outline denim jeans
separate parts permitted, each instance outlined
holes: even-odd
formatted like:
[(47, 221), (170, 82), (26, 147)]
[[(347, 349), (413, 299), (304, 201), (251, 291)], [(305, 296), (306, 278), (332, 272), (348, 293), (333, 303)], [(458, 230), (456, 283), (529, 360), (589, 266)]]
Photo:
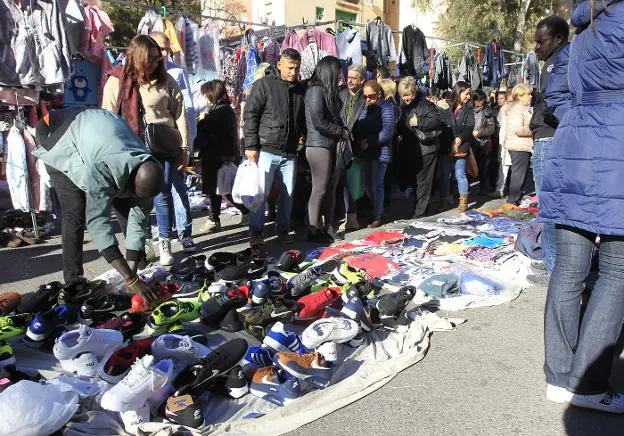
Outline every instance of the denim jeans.
[(176, 164), (174, 160), (159, 159), (159, 161), (163, 167), (164, 171), (164, 182), (159, 193), (154, 199), (154, 206), (156, 214), (156, 218), (159, 231), (159, 237), (164, 238), (170, 238), (173, 221), (173, 208), (171, 192), (173, 184), (174, 172), (177, 172)]
[(547, 294), (544, 328), (545, 358), (544, 370), (548, 384), (567, 388), (573, 392), (581, 394), (596, 394), (605, 392), (608, 388), (608, 381), (611, 371), (616, 343), (620, 334), (624, 318), (624, 237), (602, 235), (599, 256), (599, 274), (581, 322), (581, 296), (590, 268), (596, 235), (576, 228), (556, 226), (557, 255)]
[[(276, 229), (278, 233), (284, 233), (289, 231), (290, 218), (293, 201), (293, 195), (296, 178), (297, 162), (297, 156), (284, 156), (273, 154), (268, 152), (260, 151), (258, 161), (259, 168), (265, 172), (265, 195), (268, 196), (270, 190), (276, 176), (277, 177), (279, 189), (279, 197), (277, 209)], [(255, 234), (262, 234), (265, 222), (266, 200), (257, 211), (250, 211), (250, 231)]]
[[(552, 138), (543, 138), (535, 141), (533, 151), (533, 173), (538, 200), (540, 197), (544, 174), (544, 163), (545, 157), (552, 143)], [(548, 271), (552, 272), (555, 263), (556, 249), (556, 245), (555, 228), (554, 224), (544, 221), (542, 229), (542, 247), (544, 255), (544, 263)]]
[(385, 174), (388, 166), (388, 162), (383, 162), (379, 160), (366, 159), (362, 161), (362, 177), (364, 182), (365, 192), (373, 204), (373, 218), (376, 220), (382, 217), (384, 207), (385, 179)]
[(173, 180), (171, 192), (172, 199), (175, 218), (175, 228), (177, 232), (178, 238), (192, 237), (192, 222), (191, 211), (186, 186), (184, 182), (184, 175), (180, 172), (176, 170), (173, 175)]
[(440, 190), (440, 198), (446, 198), (450, 196), (450, 187), (451, 175), (453, 170), (453, 166), (452, 157), (445, 153), (440, 155), (438, 159), (439, 188)]
[(468, 195), (469, 191), (469, 185), (466, 173), (466, 168), (467, 158), (456, 158), (454, 165), (455, 173), (455, 177), (457, 181), (459, 194), (462, 195)]

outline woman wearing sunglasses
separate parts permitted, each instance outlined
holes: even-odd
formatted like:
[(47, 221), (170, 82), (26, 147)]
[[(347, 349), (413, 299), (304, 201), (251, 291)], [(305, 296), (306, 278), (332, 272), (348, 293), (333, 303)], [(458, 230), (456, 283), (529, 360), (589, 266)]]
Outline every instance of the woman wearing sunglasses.
[[(180, 170), (188, 164), (190, 149), (188, 143), (188, 127), (185, 108), (182, 94), (175, 80), (166, 71), (165, 63), (158, 44), (154, 39), (146, 35), (139, 35), (132, 39), (127, 49), (125, 65), (112, 71), (104, 88), (102, 107), (120, 115), (141, 138), (145, 137), (146, 128), (150, 132), (156, 132), (148, 141), (153, 154), (163, 166), (165, 177), (161, 192), (154, 198), (159, 235), (160, 261), (161, 265), (169, 265), (173, 263), (170, 240), (171, 235), (173, 211), (171, 196), (171, 189), (174, 172)], [(172, 138), (169, 144), (160, 144), (156, 148), (157, 135), (161, 140), (166, 128), (178, 130), (181, 140), (178, 145), (175, 135), (166, 135)], [(158, 125), (159, 130), (152, 129), (150, 125)], [(146, 243), (148, 252), (152, 243)]]

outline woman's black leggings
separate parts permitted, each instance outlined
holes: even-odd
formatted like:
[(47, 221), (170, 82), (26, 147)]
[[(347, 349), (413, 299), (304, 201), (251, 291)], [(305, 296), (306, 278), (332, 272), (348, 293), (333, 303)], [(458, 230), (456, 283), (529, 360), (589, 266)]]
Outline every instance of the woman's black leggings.
[[(339, 177), (335, 170), (335, 150), (319, 147), (308, 147), (306, 150), (306, 157), (311, 171), (312, 179), (312, 190), (308, 204), (308, 217), (310, 226), (319, 229), (325, 228), (331, 226), (333, 222), (336, 195), (335, 192)], [(321, 220), (321, 216), (324, 216), (325, 226)]]

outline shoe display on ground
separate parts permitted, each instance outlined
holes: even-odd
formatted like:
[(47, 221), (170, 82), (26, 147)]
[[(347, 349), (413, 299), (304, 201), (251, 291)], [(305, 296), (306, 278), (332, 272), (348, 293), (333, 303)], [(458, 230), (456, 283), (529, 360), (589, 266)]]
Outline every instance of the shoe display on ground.
[(316, 349), (326, 342), (344, 343), (350, 341), (360, 332), (360, 328), (358, 322), (345, 318), (330, 317), (321, 319), (314, 322), (303, 331), (301, 337), (301, 342), (308, 350)]
[(11, 312), (20, 304), (21, 300), (21, 295), (16, 292), (6, 292), (1, 294), (0, 295), (0, 315), (5, 315)]
[(244, 374), (241, 366), (236, 366), (231, 370), (227, 376), (218, 378), (208, 389), (225, 397), (236, 399), (242, 398), (244, 396), (249, 393), (249, 388), (247, 379)]
[(28, 327), (25, 335), (32, 340), (37, 342), (42, 341), (51, 335), (59, 327), (77, 323), (79, 319), (79, 307), (75, 305), (59, 305), (45, 312), (35, 316)]
[(135, 410), (129, 410), (124, 412), (120, 412), (120, 416), (124, 425), (125, 431), (132, 435), (139, 434), (139, 426), (144, 423), (150, 422), (151, 418), (150, 405), (146, 403), (141, 407)]
[(144, 245), (144, 249), (146, 257), (146, 262), (150, 263), (154, 262), (156, 259), (156, 255), (153, 242), (151, 238), (145, 241)]
[(37, 291), (22, 295), (21, 301), (16, 309), (20, 313), (28, 313), (35, 314), (47, 311), (57, 304), (58, 300), (58, 296), (62, 288), (61, 282), (52, 282), (47, 284), (40, 286)]
[(267, 349), (261, 346), (257, 346), (253, 347), (249, 347), (242, 361), (242, 365), (246, 370), (249, 368), (259, 368), (273, 365), (273, 360), (274, 354)]
[(241, 314), (235, 309), (230, 309), (222, 320), (219, 324), (219, 329), (228, 332), (232, 333), (241, 331), (245, 328)]
[(242, 307), (246, 304), (247, 300), (246, 296), (243, 293), (237, 289), (230, 289), (227, 292), (209, 299), (201, 304), (200, 314), (202, 323), (203, 323), (216, 329), (231, 309), (236, 309)]
[(319, 353), (324, 357), (326, 361), (332, 364), (338, 364), (338, 345), (334, 342), (326, 342), (314, 350)]
[(219, 219), (207, 218), (205, 223), (199, 229), (200, 233), (213, 233), (221, 231), (221, 223)]
[(106, 294), (86, 299), (82, 304), (80, 311), (81, 318), (86, 321), (101, 322), (111, 318), (110, 314), (112, 313), (127, 312), (131, 307), (131, 296), (126, 294)]
[(308, 291), (318, 278), (330, 273), (338, 267), (338, 261), (331, 259), (324, 262), (312, 266), (290, 279), (288, 284), (291, 294), (296, 297), (303, 294)]
[(197, 249), (191, 237), (184, 237), (180, 239), (181, 244), (183, 248), (183, 252), (186, 253), (194, 253), (198, 250)]
[(301, 353), (305, 351), (302, 347), (302, 343), (299, 337), (295, 333), (286, 331), (283, 322), (276, 322), (267, 333), (261, 346), (270, 348), (274, 353), (279, 352), (290, 352)]
[(400, 333), (404, 333), (409, 329), (410, 321), (406, 315), (406, 311), (404, 308), (398, 315), (390, 316), (380, 316), (379, 319), (380, 323), (385, 329), (393, 331)]
[(347, 301), (339, 311), (328, 307), (327, 310), (327, 315), (336, 317), (339, 316), (347, 318), (357, 322), (360, 326), (362, 330), (371, 331), (374, 327), (370, 319), (369, 310), (362, 301), (360, 297), (354, 296)]
[(147, 317), (147, 324), (157, 332), (165, 332), (171, 325), (187, 321), (192, 321), (199, 318), (202, 303), (197, 301), (168, 300), (157, 306)]
[(549, 384), (547, 384), (546, 395), (548, 400), (560, 404), (569, 403), (571, 399), (574, 394), (566, 389), (565, 387), (561, 387)]
[(186, 336), (182, 336), (178, 334), (163, 334), (155, 339), (151, 346), (151, 353), (158, 359), (172, 359), (179, 363), (187, 365), (198, 361), (210, 353), (210, 349)]
[(173, 385), (175, 392), (175, 396), (187, 394), (194, 396), (200, 395), (204, 391), (214, 382), (216, 378), (226, 375), (235, 367), (236, 367), (246, 354), (248, 347), (248, 343), (243, 339), (237, 338), (229, 341), (219, 347), (198, 362), (187, 366), (175, 379)]
[(103, 394), (100, 403), (102, 408), (110, 411), (119, 412), (139, 409), (148, 401), (152, 401), (156, 404), (160, 404), (169, 390), (173, 376), (173, 362), (167, 359), (156, 362), (154, 356), (148, 354), (136, 361), (127, 375), (117, 384)]
[(186, 427), (197, 428), (201, 427), (204, 423), (204, 417), (200, 405), (193, 400), (192, 396), (188, 395), (184, 395), (180, 396), (172, 396), (167, 399), (165, 409), (163, 414), (166, 419), (175, 423)]
[(261, 277), (266, 272), (267, 266), (266, 261), (263, 259), (251, 258), (253, 259), (224, 268), (217, 273), (218, 278), (226, 282), (233, 282), (244, 279), (256, 279)]
[(11, 365), (15, 365), (16, 361), (14, 354), (14, 351), (11, 345), (4, 341), (0, 340), (0, 370), (5, 367)]
[(25, 333), (28, 326), (32, 320), (32, 315), (28, 314), (14, 314), (0, 317), (0, 340), (6, 340), (6, 339), (21, 335)]
[(137, 294), (133, 295), (131, 301), (132, 309), (131, 307), (130, 312), (146, 312), (150, 310), (154, 307), (163, 302), (172, 298), (176, 294), (179, 289), (178, 285), (174, 283), (162, 283), (157, 286), (157, 292), (160, 297), (157, 301), (154, 302), (150, 305), (146, 305), (146, 304), (142, 297)]
[(146, 324), (146, 316), (141, 312), (134, 313), (128, 313), (120, 315), (95, 326), (96, 329), (108, 329), (117, 330), (121, 332), (125, 340), (127, 340), (142, 332)]
[(138, 360), (151, 353), (151, 346), (154, 341), (154, 337), (148, 337), (140, 340), (134, 341), (124, 347), (112, 351), (102, 358), (97, 372), (100, 378), (105, 381), (111, 383), (116, 383), (126, 376), (130, 370), (132, 365)]
[(296, 272), (297, 268), (299, 264), (303, 259), (302, 253), (297, 250), (286, 250), (278, 259), (275, 268), (281, 271), (290, 272)]
[(170, 273), (175, 277), (183, 280), (187, 280), (197, 274), (204, 273), (209, 273), (205, 266), (206, 256), (202, 254), (196, 255), (190, 256), (175, 264), (170, 268)]
[(286, 353), (280, 352), (275, 355), (274, 362), (277, 366), (294, 377), (300, 380), (304, 380), (314, 385), (315, 387), (323, 389), (329, 385), (332, 373), (332, 368), (320, 353), (314, 352), (302, 354), (294, 353)]
[(64, 333), (57, 339), (53, 348), (53, 355), (60, 361), (72, 359), (82, 353), (92, 353), (99, 357), (103, 357), (111, 351), (122, 347), (124, 341), (122, 333), (116, 330), (102, 329), (94, 329), (84, 325), (80, 325), (77, 329)]
[(286, 377), (280, 377), (279, 371), (275, 368), (270, 366), (257, 369), (253, 375), (250, 386), (250, 393), (256, 396), (279, 406), (283, 406), (297, 400), (301, 395), (300, 385), (298, 380), (292, 376)]
[(351, 267), (348, 263), (343, 261), (333, 272), (333, 276), (337, 283), (342, 285), (349, 284), (356, 285), (370, 280), (369, 275), (363, 270), (357, 268)]
[(380, 296), (376, 306), (381, 316), (397, 316), (408, 304), (412, 300), (416, 294), (416, 288), (413, 286), (404, 286), (396, 292)]
[(178, 289), (175, 295), (176, 298), (186, 299), (189, 298), (196, 298), (209, 287), (210, 281), (202, 274), (197, 274), (190, 278), (190, 280), (180, 280), (176, 279), (172, 276), (168, 277), (168, 282), (173, 283)]
[(82, 304), (84, 301), (102, 290), (106, 283), (105, 281), (101, 280), (90, 282), (83, 278), (80, 278), (64, 286), (60, 292), (58, 298), (58, 304)]
[(610, 413), (624, 413), (624, 395), (613, 391), (608, 391), (604, 393), (593, 395), (585, 395), (573, 394), (569, 401), (570, 404), (579, 407), (592, 409)]
[(297, 301), (285, 299), (277, 299), (275, 300), (269, 300), (245, 314), (245, 323), (248, 325), (261, 326), (263, 327), (277, 321), (286, 322), (292, 321), (301, 306)]
[(159, 261), (162, 266), (169, 266), (173, 265), (173, 259), (171, 249), (171, 242), (169, 238), (159, 238), (159, 252), (160, 256)]
[(310, 320), (313, 321), (322, 317), (326, 308), (341, 298), (340, 288), (325, 288), (312, 294), (307, 295), (299, 299), (298, 302), (301, 307), (296, 316), (295, 319), (299, 321), (306, 321)]
[[(245, 261), (251, 258), (252, 249), (248, 249), (239, 253), (223, 252), (217, 252), (213, 253), (206, 259), (205, 264), (205, 268), (210, 271), (214, 271), (218, 272), (227, 267), (237, 265), (239, 259), (244, 258)], [(247, 253), (250, 255), (245, 258)]]

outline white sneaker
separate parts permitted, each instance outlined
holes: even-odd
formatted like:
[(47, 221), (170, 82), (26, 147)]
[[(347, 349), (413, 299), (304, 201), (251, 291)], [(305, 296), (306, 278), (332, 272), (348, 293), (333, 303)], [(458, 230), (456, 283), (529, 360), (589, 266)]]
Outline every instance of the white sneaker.
[(156, 258), (156, 256), (152, 239), (150, 238), (145, 241), (144, 246), (145, 253), (146, 257), (146, 261), (149, 263), (154, 262)]
[(173, 378), (173, 361), (169, 359), (162, 360), (155, 364), (155, 357), (151, 355), (146, 355), (135, 363), (132, 367), (128, 375), (104, 394), (101, 399), (101, 407), (109, 411), (122, 412), (133, 410), (137, 410), (143, 407), (147, 401), (153, 400), (154, 404), (163, 400), (170, 388)]
[(334, 363), (338, 363), (338, 348), (336, 342), (326, 342), (319, 347), (315, 350), (319, 353), (324, 357), (326, 361)]
[(103, 357), (111, 351), (119, 348), (123, 346), (124, 340), (122, 333), (116, 330), (102, 329), (94, 329), (81, 324), (77, 329), (62, 334), (55, 342), (53, 349), (54, 356), (60, 361), (72, 359), (83, 353), (92, 353), (99, 357)]
[(151, 346), (152, 353), (156, 359), (174, 359), (177, 363), (188, 364), (196, 362), (209, 354), (210, 350), (209, 348), (193, 340), (186, 336), (182, 336), (174, 334), (163, 334), (154, 341)]
[(87, 377), (91, 378), (97, 376), (99, 365), (101, 358), (91, 352), (85, 352), (73, 358), (62, 360), (60, 362), (62, 368), (66, 373), (75, 374), (80, 377)]
[(173, 259), (171, 251), (171, 243), (169, 238), (159, 238), (160, 261), (161, 266), (169, 266), (173, 265)]
[(547, 384), (546, 395), (548, 400), (560, 404), (569, 403), (573, 395), (573, 393), (569, 391), (565, 388), (549, 384)]
[(221, 230), (221, 225), (220, 220), (215, 220), (211, 218), (207, 218), (206, 222), (200, 228), (200, 232), (202, 233), (206, 233), (217, 232)]
[(350, 319), (333, 317), (318, 320), (313, 323), (304, 330), (301, 336), (301, 340), (304, 346), (309, 349), (316, 349), (324, 343), (329, 342), (343, 343), (352, 340), (360, 331), (359, 323)]
[(624, 394), (608, 391), (607, 392), (594, 395), (585, 395), (571, 394), (570, 404), (580, 407), (593, 409), (611, 413), (624, 413)]
[(150, 407), (148, 402), (141, 407), (135, 410), (130, 410), (122, 412), (120, 414), (125, 429), (128, 433), (133, 435), (138, 434), (139, 426), (144, 423), (150, 422), (151, 418), (150, 413)]
[(180, 240), (180, 241), (182, 245), (184, 253), (194, 253), (198, 250), (197, 249), (191, 237), (185, 237)]

